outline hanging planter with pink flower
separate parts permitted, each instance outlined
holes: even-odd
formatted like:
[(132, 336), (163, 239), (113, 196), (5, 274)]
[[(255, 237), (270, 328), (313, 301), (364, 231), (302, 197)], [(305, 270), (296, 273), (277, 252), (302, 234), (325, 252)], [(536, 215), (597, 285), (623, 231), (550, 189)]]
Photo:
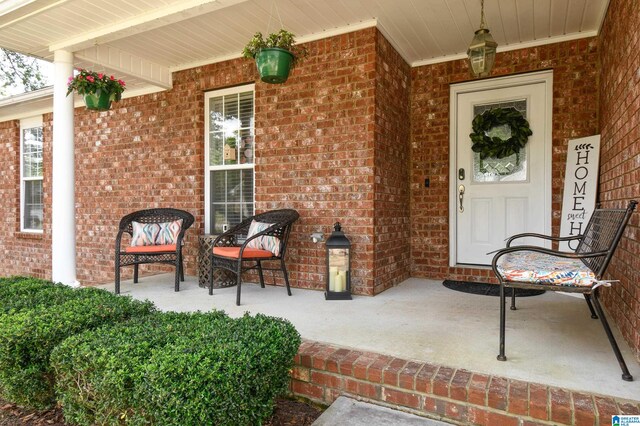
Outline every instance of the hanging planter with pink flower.
[(119, 101), (125, 88), (125, 82), (119, 79), (116, 79), (113, 75), (109, 76), (105, 74), (91, 71), (83, 69), (79, 69), (77, 75), (69, 77), (68, 85), (67, 96), (74, 91), (84, 97), (85, 104), (87, 109), (100, 111), (109, 110), (113, 101)]

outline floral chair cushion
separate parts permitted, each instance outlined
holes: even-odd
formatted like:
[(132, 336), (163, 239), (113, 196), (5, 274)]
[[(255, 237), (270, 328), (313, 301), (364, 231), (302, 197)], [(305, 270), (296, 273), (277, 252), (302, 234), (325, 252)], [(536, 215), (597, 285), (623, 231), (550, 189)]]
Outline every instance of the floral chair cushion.
[(508, 253), (498, 259), (497, 268), (500, 275), (509, 281), (524, 282), (552, 285), (590, 287), (597, 281), (596, 275), (579, 259), (564, 258), (527, 250)]

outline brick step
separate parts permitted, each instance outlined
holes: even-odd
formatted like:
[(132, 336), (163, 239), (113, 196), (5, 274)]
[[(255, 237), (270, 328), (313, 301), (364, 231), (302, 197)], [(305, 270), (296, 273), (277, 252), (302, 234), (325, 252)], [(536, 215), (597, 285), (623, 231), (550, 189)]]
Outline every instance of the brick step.
[(464, 425), (519, 426), (554, 425), (611, 425), (611, 416), (618, 414), (640, 414), (640, 402), (583, 392), (480, 373), (424, 362), (413, 361), (375, 353), (350, 349), (312, 341), (304, 341), (296, 357), (291, 382), (291, 393), (328, 406), (341, 395), (358, 398), (429, 417), (443, 419)]

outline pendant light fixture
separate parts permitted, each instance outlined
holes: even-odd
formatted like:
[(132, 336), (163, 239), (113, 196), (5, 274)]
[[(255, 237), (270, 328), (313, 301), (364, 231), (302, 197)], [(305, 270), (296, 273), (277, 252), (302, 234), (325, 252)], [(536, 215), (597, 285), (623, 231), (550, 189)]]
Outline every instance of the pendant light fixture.
[(481, 21), (479, 29), (475, 31), (475, 35), (469, 47), (467, 52), (472, 72), (477, 77), (484, 77), (490, 75), (495, 59), (497, 44), (491, 35), (489, 29), (485, 28), (484, 9), (484, 0), (481, 0)]

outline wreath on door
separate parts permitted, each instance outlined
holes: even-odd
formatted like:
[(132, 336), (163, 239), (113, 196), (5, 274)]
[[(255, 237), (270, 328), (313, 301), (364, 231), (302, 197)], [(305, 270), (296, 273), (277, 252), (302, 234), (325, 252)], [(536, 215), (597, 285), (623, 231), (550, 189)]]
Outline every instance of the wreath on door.
[[(532, 134), (529, 124), (525, 117), (519, 111), (511, 107), (509, 108), (498, 108), (487, 110), (475, 117), (472, 122), (472, 128), (473, 132), (469, 135), (472, 142), (472, 150), (480, 155), (481, 160), (491, 157), (501, 159), (514, 154), (518, 154), (521, 148), (524, 148), (529, 138)], [(489, 134), (491, 130), (505, 125), (509, 127), (510, 133), (510, 137), (504, 139), (496, 135), (492, 136)]]

